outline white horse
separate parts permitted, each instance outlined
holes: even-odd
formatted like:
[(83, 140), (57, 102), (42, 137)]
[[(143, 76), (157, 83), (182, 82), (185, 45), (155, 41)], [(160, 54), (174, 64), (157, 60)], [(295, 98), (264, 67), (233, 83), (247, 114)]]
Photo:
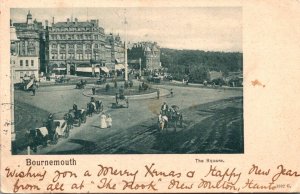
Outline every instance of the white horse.
[(159, 129), (162, 131), (167, 127), (168, 119), (168, 118), (165, 114), (163, 117), (161, 113), (160, 115), (159, 113), (158, 120)]

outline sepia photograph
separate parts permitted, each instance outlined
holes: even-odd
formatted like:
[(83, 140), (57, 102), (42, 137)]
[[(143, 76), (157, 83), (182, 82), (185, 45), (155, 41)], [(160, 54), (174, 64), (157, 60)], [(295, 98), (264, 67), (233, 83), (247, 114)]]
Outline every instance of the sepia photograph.
[(13, 82), (14, 120), (14, 129), (12, 137), (12, 153), (17, 155), (70, 154), (172, 154), (229, 153), (244, 154), (243, 101), (243, 61), (242, 38), (242, 7), (152, 8), (141, 8), (11, 8), (10, 23), (11, 70)]
[(84, 0), (0, 0), (0, 131), (0, 166), (1, 170), (0, 193), (263, 193), (293, 193), (300, 191), (299, 147), (300, 123), (298, 118), (300, 107), (299, 95), (300, 87), (296, 80), (299, 76), (300, 46), (300, 0), (255, 0), (251, 1), (183, 0), (170, 1), (134, 0), (129, 1), (117, 0)]

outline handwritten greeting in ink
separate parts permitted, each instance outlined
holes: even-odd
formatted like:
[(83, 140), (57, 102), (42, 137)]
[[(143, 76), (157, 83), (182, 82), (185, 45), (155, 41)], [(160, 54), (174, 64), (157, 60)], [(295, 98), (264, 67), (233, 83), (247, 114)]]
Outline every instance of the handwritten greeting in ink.
[[(266, 192), (279, 191), (283, 189), (293, 188), (292, 180), (299, 179), (300, 175), (299, 171), (287, 167), (282, 164), (277, 165), (276, 168), (268, 168), (264, 169), (256, 164), (249, 165), (248, 172), (241, 171), (237, 168), (225, 167), (224, 164), (219, 165), (210, 164), (206, 170), (188, 169), (184, 170), (172, 169), (166, 169), (157, 163), (150, 163), (136, 169), (128, 168), (121, 168), (111, 165), (100, 163), (96, 166), (90, 166), (85, 169), (78, 171), (71, 167), (68, 171), (53, 167), (45, 169), (44, 167), (31, 165), (35, 163), (27, 162), (26, 168), (14, 168), (7, 166), (5, 169), (5, 178), (12, 180), (10, 187), (13, 193), (34, 192), (62, 192), (66, 191), (83, 192), (93, 191), (110, 192), (114, 191), (119, 192), (141, 192), (145, 191), (149, 192), (162, 191), (166, 192), (187, 191), (207, 191), (211, 190), (230, 191), (262, 191)], [(289, 177), (292, 182), (282, 182), (281, 180), (287, 180), (282, 177)]]

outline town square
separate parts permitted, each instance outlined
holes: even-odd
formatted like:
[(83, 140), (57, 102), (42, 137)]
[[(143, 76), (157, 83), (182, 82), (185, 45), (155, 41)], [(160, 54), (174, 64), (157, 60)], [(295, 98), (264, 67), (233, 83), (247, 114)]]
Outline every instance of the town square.
[[(95, 8), (58, 10), (47, 11), (43, 16), (44, 9), (16, 9), (11, 9), (10, 35), (11, 47), (12, 87), (14, 103), (14, 127), (12, 138), (12, 154), (157, 154), (244, 153), (243, 102), (243, 59), (241, 41), (241, 8), (203, 8), (198, 10), (186, 9), (187, 13), (196, 15), (202, 12), (205, 19), (211, 18), (211, 24), (218, 25), (218, 17), (225, 17), (234, 23), (223, 31), (210, 35), (210, 28), (205, 32), (196, 34), (203, 37), (202, 44), (208, 47), (198, 46), (198, 36), (193, 44), (188, 37), (185, 42), (176, 41), (181, 31), (168, 35), (170, 40), (174, 36), (174, 44), (161, 37), (169, 32), (150, 29), (162, 25), (155, 23), (155, 14), (166, 10), (145, 10), (141, 12), (134, 9), (104, 8), (99, 10)], [(175, 17), (176, 9), (169, 9), (165, 13)], [(107, 13), (112, 13), (112, 21), (105, 23)], [(196, 32), (198, 28), (187, 28), (187, 31)], [(183, 17), (178, 25), (187, 21)], [(133, 17), (138, 13), (142, 14), (139, 18)], [(216, 45), (210, 36), (215, 36)], [(167, 29), (168, 24), (161, 21)], [(223, 23), (219, 28), (225, 28)], [(226, 39), (223, 44), (221, 38)], [(184, 15), (184, 10), (179, 12)]]

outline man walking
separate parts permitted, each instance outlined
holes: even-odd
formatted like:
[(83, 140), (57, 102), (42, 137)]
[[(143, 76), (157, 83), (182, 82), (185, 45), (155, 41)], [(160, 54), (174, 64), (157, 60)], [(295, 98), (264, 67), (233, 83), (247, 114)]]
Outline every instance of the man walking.
[(36, 87), (35, 82), (32, 87), (33, 96), (35, 96), (36, 91)]

